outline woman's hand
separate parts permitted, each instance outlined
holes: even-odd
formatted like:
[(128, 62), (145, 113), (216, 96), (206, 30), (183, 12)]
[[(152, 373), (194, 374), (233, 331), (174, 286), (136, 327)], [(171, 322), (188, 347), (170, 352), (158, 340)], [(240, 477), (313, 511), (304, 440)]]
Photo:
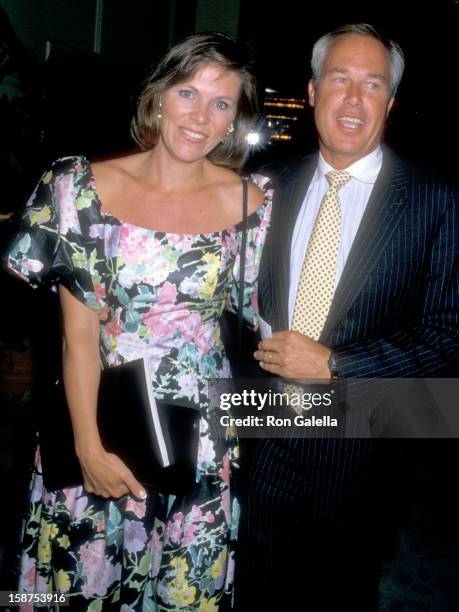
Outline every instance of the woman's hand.
[(89, 493), (93, 493), (102, 497), (107, 498), (111, 497), (118, 498), (129, 493), (135, 498), (146, 499), (146, 493), (143, 487), (136, 479), (132, 472), (117, 455), (105, 451), (102, 446), (95, 449), (81, 450), (77, 451), (84, 478), (84, 487)]

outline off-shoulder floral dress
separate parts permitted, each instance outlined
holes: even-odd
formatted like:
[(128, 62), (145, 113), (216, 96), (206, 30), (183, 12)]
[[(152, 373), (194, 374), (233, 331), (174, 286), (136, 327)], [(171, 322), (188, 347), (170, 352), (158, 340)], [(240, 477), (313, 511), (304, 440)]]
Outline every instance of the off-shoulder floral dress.
[[(229, 598), (232, 590), (234, 542), (237, 536), (238, 501), (230, 492), (230, 471), (237, 466), (238, 448), (235, 440), (212, 439), (206, 417), (206, 379), (231, 376), (219, 335), (218, 321), (224, 307), (236, 304), (241, 225), (203, 234), (178, 234), (151, 230), (114, 218), (99, 200), (90, 164), (83, 156), (56, 160), (49, 172), (45, 173), (28, 202), (20, 231), (8, 257), (8, 267), (33, 285), (61, 283), (81, 301), (100, 314), (100, 358), (104, 368), (145, 356), (149, 358), (156, 394), (198, 401), (202, 409), (196, 491), (184, 498), (149, 491), (145, 502), (127, 496), (110, 501), (87, 492), (81, 486), (50, 492), (43, 486), (39, 450), (32, 479), (30, 505), (23, 531), (19, 591), (24, 592), (70, 593), (70, 609), (94, 612), (102, 610), (189, 610), (216, 611)], [(255, 324), (257, 308), (256, 285), (260, 257), (270, 219), (271, 195), (267, 178), (252, 178), (265, 191), (265, 203), (249, 217), (245, 277), (245, 318)]]

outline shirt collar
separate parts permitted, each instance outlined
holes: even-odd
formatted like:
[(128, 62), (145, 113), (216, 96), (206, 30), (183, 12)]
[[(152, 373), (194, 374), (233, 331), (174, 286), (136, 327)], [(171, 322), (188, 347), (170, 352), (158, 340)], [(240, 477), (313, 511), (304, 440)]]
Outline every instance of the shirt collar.
[[(383, 154), (381, 146), (378, 146), (377, 148), (367, 155), (346, 168), (353, 178), (361, 182), (369, 184), (374, 184), (380, 171), (382, 164)], [(327, 173), (335, 169), (327, 163), (319, 151), (319, 156), (318, 165), (312, 182), (319, 181)]]

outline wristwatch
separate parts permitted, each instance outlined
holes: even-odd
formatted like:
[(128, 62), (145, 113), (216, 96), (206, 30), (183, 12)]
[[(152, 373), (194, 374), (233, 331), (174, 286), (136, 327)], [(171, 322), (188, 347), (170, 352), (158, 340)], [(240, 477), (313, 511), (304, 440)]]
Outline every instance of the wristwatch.
[(338, 378), (338, 373), (336, 361), (335, 356), (333, 351), (332, 351), (329, 356), (327, 364), (330, 371), (331, 378), (332, 380)]

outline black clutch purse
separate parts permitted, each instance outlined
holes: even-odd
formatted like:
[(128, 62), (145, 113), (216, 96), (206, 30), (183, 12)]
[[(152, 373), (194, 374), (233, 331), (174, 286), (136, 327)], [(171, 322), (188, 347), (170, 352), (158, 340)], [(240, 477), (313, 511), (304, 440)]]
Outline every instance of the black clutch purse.
[[(100, 434), (105, 449), (118, 455), (133, 472), (136, 478), (145, 485), (163, 493), (189, 494), (195, 486), (199, 437), (199, 421), (202, 413), (197, 405), (183, 400), (162, 401), (154, 397), (149, 369), (148, 359), (138, 359), (127, 363), (105, 369), (101, 373), (97, 412), (97, 417)], [(80, 465), (74, 450), (73, 432), (63, 386), (60, 382), (55, 388), (55, 398), (44, 407), (39, 436), (44, 483), (48, 491), (81, 485), (83, 481)]]

